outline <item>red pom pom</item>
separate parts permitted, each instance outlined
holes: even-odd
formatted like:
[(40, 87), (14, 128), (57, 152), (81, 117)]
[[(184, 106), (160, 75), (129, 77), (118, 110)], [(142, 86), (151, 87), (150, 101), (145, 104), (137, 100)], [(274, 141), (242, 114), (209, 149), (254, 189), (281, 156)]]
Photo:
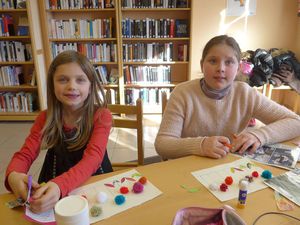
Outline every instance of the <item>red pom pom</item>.
[(253, 171), (252, 174), (252, 176), (257, 178), (258, 176), (259, 178), (259, 175), (257, 171)]
[(224, 183), (223, 182), (220, 186), (220, 190), (224, 192), (226, 192), (228, 188), (228, 186)]
[(227, 176), (225, 179), (225, 183), (228, 185), (231, 185), (233, 182), (233, 178), (231, 176)]
[(130, 191), (129, 190), (127, 187), (123, 186), (120, 188), (120, 193), (122, 194), (126, 194)]
[(147, 178), (143, 176), (143, 178), (142, 176), (139, 180), (140, 183), (144, 185), (145, 184), (147, 183)]

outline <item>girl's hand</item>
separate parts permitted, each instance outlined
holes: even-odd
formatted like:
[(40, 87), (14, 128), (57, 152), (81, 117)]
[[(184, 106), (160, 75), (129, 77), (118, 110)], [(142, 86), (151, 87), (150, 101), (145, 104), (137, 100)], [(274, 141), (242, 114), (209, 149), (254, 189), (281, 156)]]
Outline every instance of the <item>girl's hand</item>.
[[(21, 197), (24, 201), (26, 201), (28, 190), (28, 178), (27, 174), (23, 173), (15, 172), (11, 172), (8, 177), (8, 181), (9, 185), (12, 190), (12, 191), (17, 198)], [(35, 189), (39, 187), (39, 185), (37, 182), (33, 181), (32, 182), (32, 189)]]
[(241, 154), (245, 152), (247, 150), (249, 150), (249, 154), (254, 153), (261, 144), (260, 140), (255, 136), (253, 134), (246, 132), (247, 133), (243, 133), (236, 137), (233, 141), (233, 148), (230, 150), (233, 152), (238, 152)]
[(59, 186), (55, 183), (50, 181), (44, 185), (40, 186), (35, 192), (31, 199), (30, 204), (30, 209), (35, 213), (39, 213), (47, 211), (53, 208), (56, 203), (60, 198), (61, 192)]
[[(202, 148), (205, 156), (218, 159), (226, 156), (229, 151), (229, 147), (224, 145), (230, 144), (230, 140), (226, 137), (222, 136), (211, 136), (213, 137), (209, 137), (205, 138), (202, 144)], [(225, 144), (226, 143), (228, 144)]]

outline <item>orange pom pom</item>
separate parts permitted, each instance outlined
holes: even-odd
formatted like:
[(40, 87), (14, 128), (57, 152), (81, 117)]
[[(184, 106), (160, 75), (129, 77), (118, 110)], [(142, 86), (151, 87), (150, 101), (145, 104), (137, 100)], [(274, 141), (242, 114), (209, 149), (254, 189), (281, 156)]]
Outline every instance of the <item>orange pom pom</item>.
[(145, 184), (147, 183), (147, 178), (143, 176), (143, 178), (142, 176), (139, 180), (140, 183), (144, 185)]
[(225, 179), (225, 183), (228, 185), (231, 185), (233, 182), (233, 178), (231, 176), (227, 176)]

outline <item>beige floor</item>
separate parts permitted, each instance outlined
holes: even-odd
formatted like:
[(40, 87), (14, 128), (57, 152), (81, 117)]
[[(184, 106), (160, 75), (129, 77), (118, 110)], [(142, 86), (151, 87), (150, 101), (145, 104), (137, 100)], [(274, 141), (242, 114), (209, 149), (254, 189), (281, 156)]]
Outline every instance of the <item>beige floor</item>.
[[(32, 125), (32, 122), (0, 122), (0, 189), (0, 193), (7, 192), (3, 185), (4, 181), (5, 171), (10, 159), (14, 153), (19, 150), (28, 134), (30, 129)], [(109, 139), (108, 148), (108, 153), (110, 158), (112, 162), (128, 161), (136, 159), (136, 131), (128, 129), (121, 129), (113, 128)], [(145, 157), (157, 156), (157, 152), (156, 154), (153, 143), (157, 133), (161, 118), (162, 117), (158, 115), (150, 116), (144, 115), (144, 135)], [(29, 173), (33, 174), (36, 180), (37, 178), (46, 152), (42, 151), (40, 155), (37, 159), (33, 164), (31, 168)]]

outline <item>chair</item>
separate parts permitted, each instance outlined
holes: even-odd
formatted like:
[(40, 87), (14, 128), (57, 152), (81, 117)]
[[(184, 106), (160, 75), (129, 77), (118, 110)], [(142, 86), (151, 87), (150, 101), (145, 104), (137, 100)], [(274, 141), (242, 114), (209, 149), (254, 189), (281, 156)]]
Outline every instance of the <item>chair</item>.
[[(114, 167), (132, 167), (144, 165), (144, 153), (143, 130), (143, 116), (142, 101), (141, 99), (137, 99), (135, 107), (134, 105), (128, 105), (112, 104), (108, 105), (108, 109), (110, 110), (113, 115), (113, 127), (122, 128), (136, 129), (137, 131), (137, 161), (135, 162), (128, 162), (112, 163), (113, 168)], [(135, 116), (133, 117), (135, 118), (131, 118), (131, 115)], [(130, 115), (130, 117), (127, 116)]]
[(164, 113), (164, 111), (167, 104), (168, 98), (167, 97), (167, 93), (163, 91), (162, 94), (162, 116)]

